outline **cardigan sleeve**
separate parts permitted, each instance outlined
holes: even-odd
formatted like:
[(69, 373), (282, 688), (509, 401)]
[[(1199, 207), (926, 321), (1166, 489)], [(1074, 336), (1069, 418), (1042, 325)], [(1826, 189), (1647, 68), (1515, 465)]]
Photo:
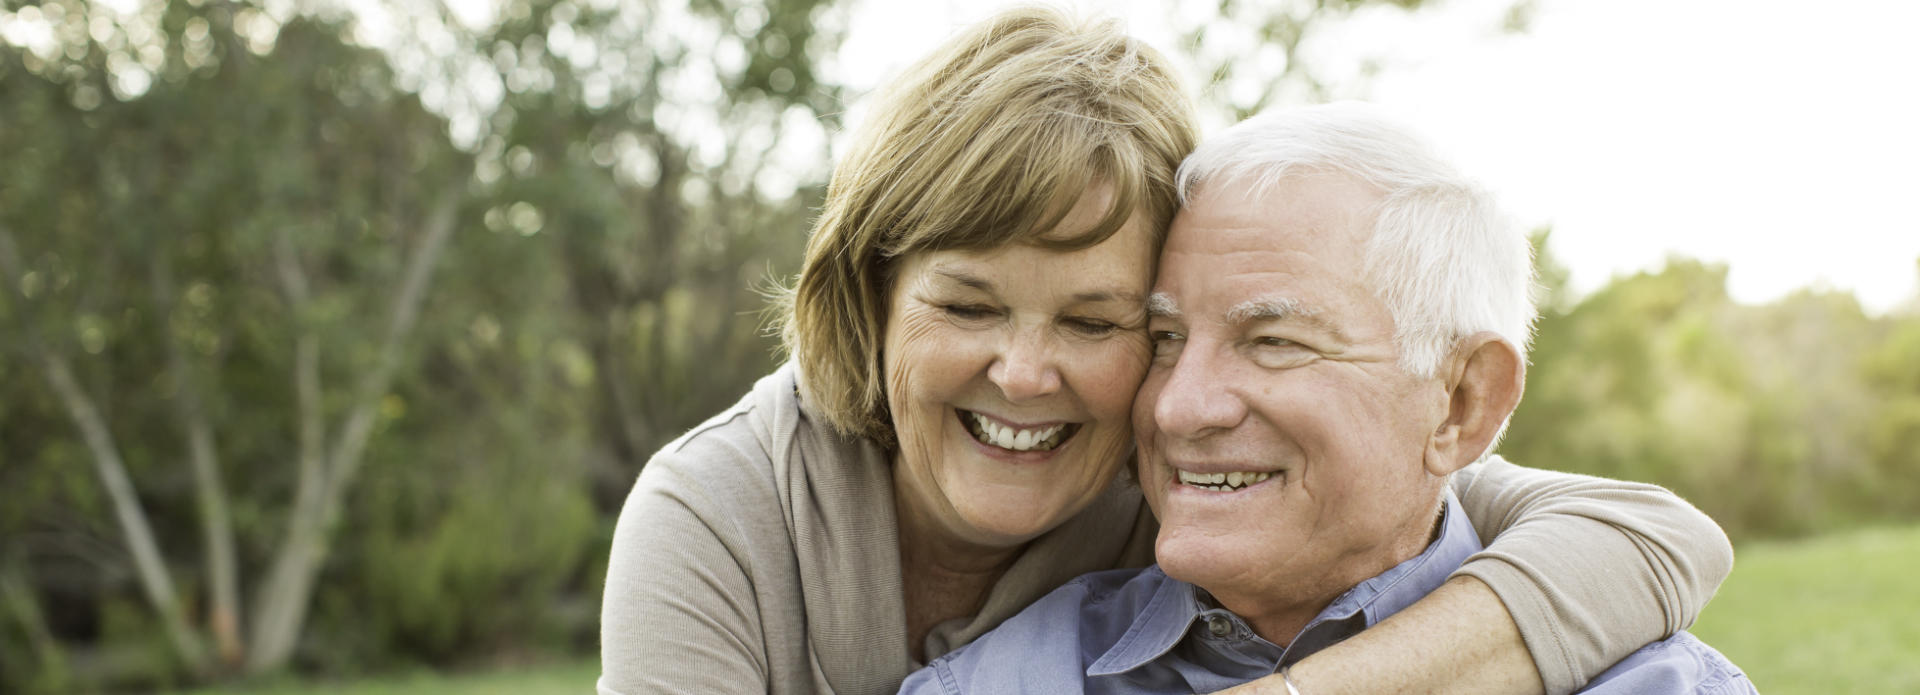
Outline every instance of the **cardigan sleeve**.
[(1714, 521), (1682, 499), (1659, 486), (1526, 468), (1493, 457), (1457, 472), (1451, 484), (1486, 547), (1455, 572), (1480, 579), (1499, 596), (1513, 618), (1550, 695), (1568, 694), (1645, 644), (1664, 638), (1690, 625), (1730, 571), (1734, 554), (1724, 533)]
[(696, 510), (716, 508), (692, 474), (663, 455), (650, 463), (628, 498), (616, 526), (607, 572), (601, 622), (602, 674), (597, 686), (599, 695), (635, 695), (659, 692), (766, 693), (769, 671), (748, 554), (739, 552), (740, 540), (724, 519), (709, 518)]

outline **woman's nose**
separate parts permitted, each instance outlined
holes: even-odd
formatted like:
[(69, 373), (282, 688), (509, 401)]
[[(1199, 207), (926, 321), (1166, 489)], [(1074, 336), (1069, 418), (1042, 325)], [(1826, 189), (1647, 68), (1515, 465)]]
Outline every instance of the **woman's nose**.
[(1061, 387), (1061, 377), (1056, 366), (1051, 346), (1040, 330), (1034, 329), (1016, 330), (989, 369), (989, 377), (1000, 389), (1009, 401), (1018, 402), (1046, 396), (1058, 392)]

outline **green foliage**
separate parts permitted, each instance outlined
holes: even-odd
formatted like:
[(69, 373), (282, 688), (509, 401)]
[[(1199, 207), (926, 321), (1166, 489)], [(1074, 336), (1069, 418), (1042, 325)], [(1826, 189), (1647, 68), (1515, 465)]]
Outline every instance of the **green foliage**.
[[(394, 474), (371, 484), (342, 533), (357, 540), (335, 569), (342, 579), (323, 588), (318, 599), (324, 607), (316, 621), (317, 642), (338, 649), (328, 670), (346, 672), (365, 667), (391, 666), (396, 658), (431, 664), (459, 663), (464, 651), (477, 645), (497, 647), (510, 636), (542, 637), (536, 644), (568, 645), (575, 633), (595, 623), (594, 602), (568, 598), (566, 590), (588, 554), (598, 551), (597, 516), (580, 477), (546, 476), (542, 467), (490, 465), (474, 451), (460, 476), (447, 481), (446, 471), (410, 472), (396, 466), (381, 469)], [(574, 452), (521, 452), (527, 458), (490, 457), (502, 461), (537, 461)], [(396, 644), (409, 646), (403, 654), (389, 649)], [(502, 601), (507, 595), (525, 600)]]
[(1541, 255), (1550, 296), (1537, 329), (1526, 393), (1501, 453), (1531, 465), (1665, 484), (1714, 516), (1735, 538), (1804, 533), (1875, 520), (1912, 518), (1919, 510), (1910, 491), (1920, 466), (1909, 444), (1920, 432), (1911, 407), (1920, 390), (1901, 380), (1913, 367), (1920, 344), (1904, 344), (1920, 316), (1867, 317), (1851, 295), (1804, 291), (1765, 306), (1736, 305), (1725, 293), (1725, 268), (1677, 258), (1660, 271), (1619, 278), (1576, 304), (1554, 299), (1563, 280), (1550, 256)]
[(1891, 329), (1886, 339), (1868, 351), (1861, 363), (1861, 378), (1878, 411), (1866, 427), (1866, 451), (1874, 466), (1864, 483), (1872, 491), (1863, 497), (1875, 500), (1880, 512), (1890, 516), (1911, 515), (1920, 511), (1920, 317), (1909, 317)]
[[(131, 474), (183, 603), (203, 631), (211, 582), (198, 492), (185, 459), (184, 404), (194, 395), (212, 428), (236, 536), (242, 587), (257, 588), (295, 520), (287, 512), (299, 486), (300, 424), (294, 346), (305, 333), (317, 338), (320, 419), (330, 442), (362, 394), (388, 332), (400, 277), (437, 201), (452, 200), (457, 229), (432, 278), (420, 317), (400, 347), (398, 377), (376, 395), (373, 436), (337, 521), (326, 528), (328, 553), (294, 665), (339, 674), (404, 664), (455, 665), (518, 655), (591, 649), (612, 515), (646, 456), (668, 438), (729, 403), (773, 363), (758, 327), (754, 286), (797, 256), (815, 189), (789, 171), (784, 187), (764, 146), (840, 107), (836, 89), (817, 80), (812, 63), (838, 43), (825, 2), (703, 2), (681, 20), (689, 35), (663, 34), (651, 21), (661, 8), (541, 1), (511, 4), (483, 36), (431, 15), (402, 14), (405, 28), (454, 37), (450, 52), (392, 57), (347, 42), (344, 25), (249, 4), (177, 1), (126, 14), (72, 0), (36, 6), (68, 47), (49, 56), (0, 44), (0, 225), (20, 261), (0, 292), (0, 484), (0, 570), (16, 577), (27, 607), (0, 610), (0, 689), (71, 690), (146, 687), (207, 677), (170, 656), (154, 613), (142, 602), (114, 516), (66, 409), (29, 356), (48, 353), (70, 362)], [(494, 76), (508, 90), (467, 142), (456, 144), (461, 102), (416, 91), (441, 67)], [(143, 41), (162, 52), (144, 90), (122, 89)], [(715, 80), (718, 99), (701, 105), (672, 87), (695, 77)], [(742, 66), (719, 70), (702, 36), (746, 53)], [(723, 147), (701, 147), (689, 122), (722, 128)], [(826, 137), (802, 157), (824, 164)]]

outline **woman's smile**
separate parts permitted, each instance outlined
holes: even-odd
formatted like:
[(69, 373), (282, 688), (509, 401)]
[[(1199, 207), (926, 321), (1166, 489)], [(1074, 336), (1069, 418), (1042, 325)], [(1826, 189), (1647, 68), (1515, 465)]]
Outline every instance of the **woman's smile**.
[(1029, 424), (1015, 423), (983, 413), (957, 409), (956, 414), (964, 427), (981, 444), (1003, 451), (1020, 453), (1031, 452), (1049, 452), (1061, 446), (1079, 430), (1078, 423), (1058, 421)]

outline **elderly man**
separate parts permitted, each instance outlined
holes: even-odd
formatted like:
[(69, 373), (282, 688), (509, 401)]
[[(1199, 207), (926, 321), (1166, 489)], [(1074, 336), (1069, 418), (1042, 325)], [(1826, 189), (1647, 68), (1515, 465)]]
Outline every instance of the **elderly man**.
[[(1160, 523), (1156, 567), (1089, 574), (1054, 592), (968, 647), (937, 660), (906, 682), (903, 693), (1077, 692), (1122, 693), (1211, 692), (1272, 674), (1330, 644), (1350, 638), (1433, 591), (1481, 545), (1447, 486), (1450, 475), (1476, 475), (1521, 397), (1533, 306), (1528, 241), (1501, 223), (1487, 196), (1404, 131), (1359, 105), (1332, 105), (1257, 116), (1207, 142), (1182, 165), (1179, 184), (1187, 204), (1172, 226), (1149, 307), (1154, 360), (1134, 406), (1140, 484)], [(1726, 658), (1683, 631), (1634, 653), (1587, 685), (1586, 693), (1752, 693), (1754, 687)]]

